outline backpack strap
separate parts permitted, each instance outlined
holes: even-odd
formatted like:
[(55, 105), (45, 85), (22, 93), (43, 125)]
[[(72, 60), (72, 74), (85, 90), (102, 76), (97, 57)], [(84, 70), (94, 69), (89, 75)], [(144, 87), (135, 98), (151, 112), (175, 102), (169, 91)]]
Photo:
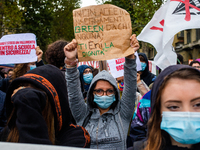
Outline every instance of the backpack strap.
[(91, 117), (92, 113), (92, 111), (90, 111), (89, 115), (86, 117), (82, 125), (82, 127), (84, 127), (85, 128)]

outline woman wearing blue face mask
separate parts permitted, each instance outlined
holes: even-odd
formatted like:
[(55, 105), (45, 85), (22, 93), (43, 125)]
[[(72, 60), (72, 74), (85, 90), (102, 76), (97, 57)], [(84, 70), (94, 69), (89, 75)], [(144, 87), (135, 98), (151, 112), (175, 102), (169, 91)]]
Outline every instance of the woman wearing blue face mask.
[(143, 80), (147, 86), (148, 86), (155, 81), (152, 80), (156, 77), (156, 76), (149, 71), (149, 66), (148, 59), (145, 53), (138, 53), (139, 58), (141, 63), (141, 69), (143, 69), (139, 71), (141, 80)]
[(92, 70), (93, 72), (93, 70), (90, 66), (86, 65), (82, 65), (78, 67), (79, 73), (80, 74), (81, 88), (83, 95), (84, 99), (86, 98), (88, 89), (89, 89), (90, 84), (93, 78)]
[(200, 91), (199, 93), (200, 85), (200, 72), (194, 68), (184, 65), (175, 65), (167, 68), (157, 77), (152, 88), (151, 102), (151, 115), (148, 126), (148, 137), (146, 150), (199, 150), (200, 148)]
[[(126, 149), (126, 141), (128, 130), (129, 124), (133, 113), (136, 96), (136, 80), (137, 78), (136, 63), (134, 54), (127, 57), (124, 66), (124, 87), (123, 94), (121, 100), (120, 99), (118, 87), (115, 78), (108, 72), (104, 70), (97, 74), (93, 79), (90, 85), (87, 95), (87, 104), (84, 103), (81, 91), (80, 86), (79, 74), (76, 67), (76, 50), (77, 44), (76, 40), (75, 39), (64, 48), (64, 50), (67, 60), (65, 61), (67, 69), (66, 70), (66, 76), (70, 106), (73, 115), (78, 125), (82, 125), (89, 132), (91, 139), (91, 144), (90, 148), (97, 149), (117, 149), (122, 150)], [(136, 34), (131, 37), (131, 44), (133, 48), (133, 53), (139, 48), (139, 44), (136, 38)]]

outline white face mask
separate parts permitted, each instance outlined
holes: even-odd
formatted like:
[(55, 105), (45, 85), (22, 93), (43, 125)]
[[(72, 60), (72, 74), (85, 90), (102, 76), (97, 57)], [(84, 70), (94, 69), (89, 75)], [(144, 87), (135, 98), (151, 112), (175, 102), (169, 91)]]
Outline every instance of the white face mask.
[(163, 131), (164, 130), (176, 141), (183, 144), (195, 144), (200, 142), (200, 112), (167, 112), (167, 111), (162, 113), (162, 119), (160, 127)]

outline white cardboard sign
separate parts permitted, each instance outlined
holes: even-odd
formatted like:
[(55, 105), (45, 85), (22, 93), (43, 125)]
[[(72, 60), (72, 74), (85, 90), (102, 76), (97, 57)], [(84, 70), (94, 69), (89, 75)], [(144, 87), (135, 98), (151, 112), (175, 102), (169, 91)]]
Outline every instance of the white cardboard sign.
[(3, 36), (0, 40), (0, 64), (11, 64), (24, 63), (33, 62), (37, 61), (37, 58), (35, 50), (36, 44), (36, 38), (35, 34), (31, 33), (23, 33), (21, 34), (12, 34)]
[[(124, 57), (122, 58), (115, 59), (109, 60), (107, 60), (107, 62), (109, 65), (110, 71), (113, 77), (116, 78), (123, 76), (124, 76), (124, 67), (125, 59)], [(137, 71), (141, 70), (141, 65), (138, 54), (139, 53), (135, 52), (137, 67)]]

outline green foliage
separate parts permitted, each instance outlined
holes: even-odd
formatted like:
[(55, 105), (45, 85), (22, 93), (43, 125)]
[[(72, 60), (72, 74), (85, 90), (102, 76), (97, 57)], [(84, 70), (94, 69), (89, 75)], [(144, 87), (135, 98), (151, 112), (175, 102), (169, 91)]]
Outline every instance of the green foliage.
[(132, 4), (134, 12), (132, 17), (134, 18), (134, 21), (132, 25), (133, 27), (133, 32), (137, 34), (139, 34), (144, 27), (151, 19), (156, 11), (160, 8), (164, 1), (162, 0), (147, 0), (149, 1), (145, 0), (137, 0), (139, 1), (134, 1), (133, 6)]
[(2, 31), (4, 34), (4, 32), (10, 30), (8, 29), (12, 29), (12, 31), (16, 32), (16, 28), (17, 30), (20, 26), (21, 28), (21, 21), (22, 13), (21, 13), (17, 4), (17, 1), (13, 0), (14, 1), (2, 0), (0, 2), (0, 36), (2, 35)]
[[(109, 0), (105, 2), (104, 0), (95, 0), (98, 2), (96, 3), (108, 4), (112, 4), (122, 8), (128, 11), (130, 15), (132, 23), (132, 28), (134, 34), (139, 35), (142, 30), (147, 24), (150, 21), (154, 14), (162, 5), (166, 0)], [(143, 52), (145, 52), (147, 55), (148, 49), (153, 48), (153, 46), (148, 43), (143, 42), (139, 42), (142, 44), (140, 44)]]
[[(60, 1), (54, 0), (5, 0), (0, 2), (0, 27), (9, 28), (9, 30), (17, 28), (21, 28), (23, 30), (20, 32), (28, 33), (34, 33), (37, 38), (37, 44), (44, 52), (46, 49), (48, 44), (55, 41), (59, 39), (71, 40), (74, 38), (73, 25), (73, 20), (72, 11), (75, 9), (80, 7), (80, 0), (64, 0)], [(19, 31), (15, 30), (11, 30), (15, 32), (13, 33), (18, 33)]]
[(52, 33), (52, 41), (54, 41), (58, 39), (64, 39), (70, 41), (74, 38), (73, 21), (73, 13), (72, 13), (74, 9), (76, 9), (80, 7), (80, 0), (63, 0), (58, 4), (54, 6), (60, 6), (55, 8), (53, 24)]
[(133, 33), (135, 33), (138, 35), (147, 23), (150, 21), (154, 14), (156, 10), (158, 10), (164, 2), (164, 0), (111, 0), (107, 1), (101, 0), (96, 0), (98, 4), (99, 3), (108, 4), (112, 4), (122, 8), (128, 11), (131, 17), (132, 25), (133, 29)]
[(53, 18), (52, 14), (53, 12), (53, 0), (20, 0), (19, 3), (21, 10), (23, 14), (22, 27), (24, 28), (24, 32), (28, 32), (33, 33), (36, 35), (37, 39), (37, 45), (38, 45), (44, 50), (46, 49), (46, 45), (49, 44), (51, 35), (52, 24)]

